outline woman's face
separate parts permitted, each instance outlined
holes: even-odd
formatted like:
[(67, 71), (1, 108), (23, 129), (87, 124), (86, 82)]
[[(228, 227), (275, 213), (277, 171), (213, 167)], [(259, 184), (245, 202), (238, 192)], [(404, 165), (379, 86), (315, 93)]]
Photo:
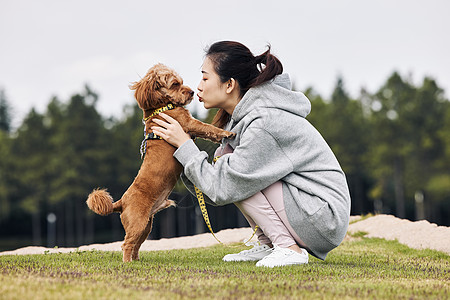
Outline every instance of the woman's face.
[(199, 84), (197, 88), (199, 92), (197, 94), (200, 102), (203, 102), (205, 109), (214, 108), (221, 108), (225, 109), (229, 101), (229, 94), (225, 91), (227, 91), (227, 84), (221, 82), (219, 75), (215, 72), (213, 63), (207, 56), (203, 62), (202, 69), (202, 79)]

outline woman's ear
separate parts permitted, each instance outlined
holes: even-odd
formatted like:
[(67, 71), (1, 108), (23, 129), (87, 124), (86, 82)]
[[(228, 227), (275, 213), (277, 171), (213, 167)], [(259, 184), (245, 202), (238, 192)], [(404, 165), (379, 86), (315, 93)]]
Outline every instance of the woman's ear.
[(226, 84), (227, 84), (226, 92), (229, 94), (231, 94), (234, 90), (238, 88), (238, 84), (236, 80), (234, 78), (230, 78)]

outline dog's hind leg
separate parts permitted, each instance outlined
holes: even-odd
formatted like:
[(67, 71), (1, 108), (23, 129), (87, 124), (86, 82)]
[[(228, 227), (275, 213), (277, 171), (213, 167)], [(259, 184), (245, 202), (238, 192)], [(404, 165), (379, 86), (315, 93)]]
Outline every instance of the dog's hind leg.
[(151, 216), (144, 231), (138, 241), (134, 247), (132, 254), (132, 260), (139, 260), (139, 250), (142, 244), (143, 243), (144, 243), (150, 233), (152, 228), (153, 216)]
[(162, 210), (171, 206), (176, 206), (175, 202), (171, 200), (166, 199), (163, 203), (158, 206), (154, 206), (151, 211), (151, 215), (149, 219), (146, 227), (144, 231), (139, 239), (135, 245), (133, 250), (132, 253), (132, 260), (139, 260), (139, 250), (141, 246), (145, 241), (150, 233), (152, 228), (153, 216), (158, 212)]
[(123, 254), (123, 261), (128, 262), (132, 261), (133, 252), (136, 245), (138, 243), (145, 231), (149, 222), (149, 214), (140, 212), (132, 211), (124, 211), (121, 215), (121, 220), (126, 233), (122, 246)]
[(172, 200), (166, 199), (164, 201), (159, 204), (153, 206), (150, 212), (151, 215), (154, 215), (160, 211), (161, 211), (167, 208), (172, 206), (176, 207), (176, 203)]

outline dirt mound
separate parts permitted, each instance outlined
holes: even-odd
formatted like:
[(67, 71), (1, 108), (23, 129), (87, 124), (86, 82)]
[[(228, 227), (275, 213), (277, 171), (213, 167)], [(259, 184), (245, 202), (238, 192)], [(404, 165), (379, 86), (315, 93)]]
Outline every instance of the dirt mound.
[(397, 218), (391, 215), (378, 215), (350, 224), (348, 232), (355, 233), (359, 231), (368, 233), (365, 237), (370, 237), (383, 238), (389, 240), (395, 240), (412, 248), (419, 249), (424, 249), (426, 248), (441, 251), (450, 254), (450, 227), (436, 225), (425, 220), (412, 222), (412, 221)]
[[(430, 248), (450, 254), (450, 227), (438, 226), (427, 221), (419, 221), (413, 222), (408, 220), (400, 219), (390, 215), (378, 215), (362, 220), (358, 220), (362, 217), (356, 216), (351, 216), (348, 233), (367, 232), (366, 237), (372, 237), (383, 238), (389, 240), (397, 240), (401, 243), (413, 248), (419, 249)], [(143, 243), (141, 250), (148, 251), (195, 248), (212, 246), (218, 243), (210, 233), (199, 234), (199, 235), (156, 240), (148, 240)], [(12, 251), (0, 252), (0, 255), (20, 255), (33, 254), (56, 253), (63, 253), (96, 249), (102, 251), (121, 251), (121, 247), (122, 241), (112, 243), (87, 245), (76, 248), (61, 248), (29, 247), (22, 248)], [(216, 235), (219, 240), (225, 244), (237, 243), (245, 241), (253, 234), (251, 228), (239, 228), (237, 229), (228, 229), (220, 231)], [(254, 236), (252, 241), (257, 240)]]
[[(146, 251), (168, 250), (177, 249), (186, 249), (212, 246), (218, 244), (215, 238), (209, 233), (198, 234), (198, 235), (156, 240), (147, 240), (141, 245), (141, 250)], [(65, 253), (77, 251), (99, 250), (102, 251), (122, 251), (121, 249), (122, 241), (112, 243), (84, 245), (77, 248), (49, 248), (32, 246), (18, 249), (13, 251), (0, 252), (0, 255), (17, 255), (34, 254), (57, 253)], [(252, 235), (253, 231), (248, 227), (244, 228), (230, 229), (223, 230), (215, 234), (220, 241), (225, 244), (237, 243), (248, 240)], [(252, 241), (256, 241), (256, 237), (253, 237)]]

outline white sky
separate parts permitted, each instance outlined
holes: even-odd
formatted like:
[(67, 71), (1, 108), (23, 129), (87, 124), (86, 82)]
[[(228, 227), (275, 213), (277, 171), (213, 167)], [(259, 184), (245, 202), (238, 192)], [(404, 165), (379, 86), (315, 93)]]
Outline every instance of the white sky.
[[(449, 97), (450, 84), (450, 0), (388, 0), (366, 1), (361, 0), (271, 1), (229, 0), (225, 1), (203, 0), (140, 1), (136, 0), (79, 0), (73, 1), (53, 0), (0, 0), (0, 88), (5, 90), (7, 98), (12, 105), (16, 126), (33, 106), (42, 113), (54, 94), (65, 103), (73, 93), (82, 92), (85, 82), (100, 95), (98, 108), (102, 115), (121, 117), (124, 104), (134, 104), (128, 85), (139, 78), (155, 63), (162, 62), (178, 71), (188, 85), (195, 89), (201, 77), (200, 70), (206, 46), (218, 40), (236, 40), (245, 44), (256, 54), (263, 52), (267, 43), (271, 43), (273, 53), (278, 56), (299, 90), (312, 85), (323, 97), (329, 97), (339, 74), (343, 76), (346, 89), (354, 97), (358, 97), (361, 86), (374, 93), (395, 69), (403, 76), (410, 76), (415, 84), (420, 84), (424, 76), (434, 77)], [(192, 105), (204, 112), (201, 105)]]

